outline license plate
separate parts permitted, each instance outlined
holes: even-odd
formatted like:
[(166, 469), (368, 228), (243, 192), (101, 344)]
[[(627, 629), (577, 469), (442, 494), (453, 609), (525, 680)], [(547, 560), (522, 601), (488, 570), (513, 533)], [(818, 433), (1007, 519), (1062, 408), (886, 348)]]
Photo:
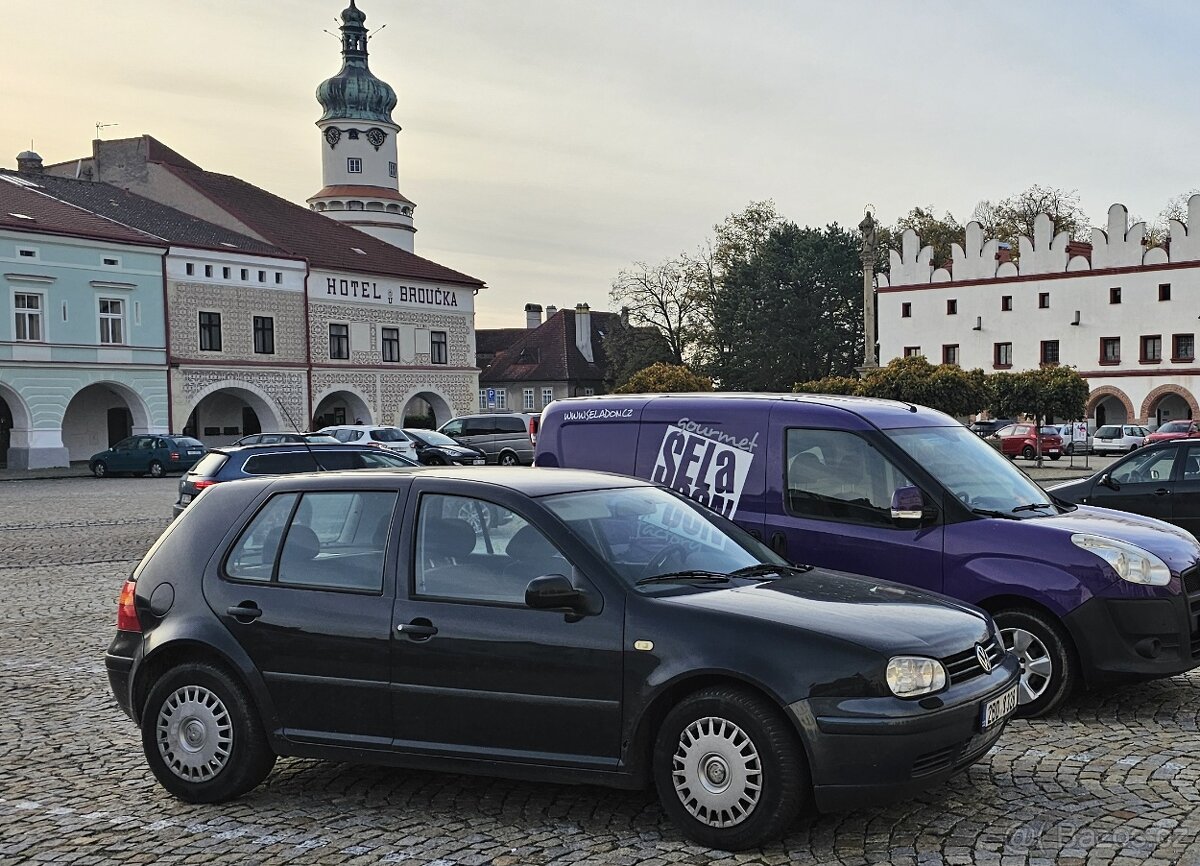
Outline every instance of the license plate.
[(1047, 453), (1058, 453), (1060, 449), (1056, 448), (1049, 448), (1048, 450), (1047, 448)]
[(1008, 716), (1016, 709), (1018, 702), (1018, 686), (1013, 686), (1010, 690), (999, 697), (988, 702), (982, 707), (981, 720), (981, 728), (985, 730)]
[(189, 494), (181, 494), (179, 500), (181, 504), (187, 504), (192, 500), (192, 496)]
[(190, 449), (186, 452), (190, 455), (198, 455), (203, 452), (199, 449)]
[(485, 459), (475, 459), (472, 461), (473, 465), (483, 465), (486, 463)]

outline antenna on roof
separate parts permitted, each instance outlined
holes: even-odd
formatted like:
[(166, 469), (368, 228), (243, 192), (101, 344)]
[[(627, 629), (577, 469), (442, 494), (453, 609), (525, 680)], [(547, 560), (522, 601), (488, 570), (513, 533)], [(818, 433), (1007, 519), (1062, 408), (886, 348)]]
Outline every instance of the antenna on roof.
[(100, 139), (101, 135), (101, 131), (106, 128), (114, 127), (120, 125), (117, 123), (108, 123), (98, 122), (95, 124), (96, 134), (96, 138)]
[(277, 404), (288, 423), (299, 436), (315, 466), (318, 472), (327, 470), (321, 463), (312, 448), (308, 438), (295, 422), (288, 412), (282, 400), (276, 400)]

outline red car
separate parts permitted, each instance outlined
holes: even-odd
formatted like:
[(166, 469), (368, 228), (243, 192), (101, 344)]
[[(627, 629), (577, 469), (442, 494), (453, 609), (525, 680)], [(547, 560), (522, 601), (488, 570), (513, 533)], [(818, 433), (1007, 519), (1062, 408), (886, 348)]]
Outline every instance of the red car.
[(1200, 422), (1189, 420), (1166, 422), (1146, 438), (1146, 444), (1161, 441), (1186, 438), (1200, 438)]
[[(1035, 433), (1036, 428), (1034, 424), (1016, 423), (1002, 428), (986, 438), (989, 443), (1010, 459), (1020, 456), (1026, 459), (1037, 459), (1037, 437)], [(1042, 426), (1040, 434), (1042, 455), (1052, 460), (1061, 459), (1063, 443), (1056, 427)]]

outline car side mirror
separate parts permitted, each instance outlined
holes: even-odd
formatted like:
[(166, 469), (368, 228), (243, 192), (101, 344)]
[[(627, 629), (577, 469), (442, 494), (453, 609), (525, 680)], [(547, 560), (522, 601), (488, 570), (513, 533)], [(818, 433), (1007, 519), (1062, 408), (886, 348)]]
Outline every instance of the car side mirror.
[(914, 486), (896, 488), (892, 496), (890, 514), (893, 521), (920, 521), (924, 515), (924, 500), (920, 489)]
[(1120, 489), (1120, 484), (1114, 479), (1113, 479), (1109, 473), (1104, 473), (1100, 478), (1098, 483), (1112, 490), (1116, 491)]
[(547, 574), (535, 578), (527, 585), (525, 593), (525, 603), (529, 608), (540, 610), (562, 611), (577, 618), (601, 612), (599, 600), (591, 594), (573, 583), (570, 578), (560, 574)]

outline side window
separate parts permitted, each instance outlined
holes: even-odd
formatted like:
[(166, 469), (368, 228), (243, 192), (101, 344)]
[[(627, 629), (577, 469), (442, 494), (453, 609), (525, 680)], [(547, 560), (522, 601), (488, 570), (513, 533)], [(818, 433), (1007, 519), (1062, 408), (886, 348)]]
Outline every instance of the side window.
[(1186, 450), (1182, 479), (1188, 481), (1200, 481), (1200, 446), (1194, 445), (1189, 445)]
[(114, 450), (122, 450), (136, 448), (137, 437), (129, 437), (120, 441), (113, 446), (112, 446)]
[(516, 417), (500, 417), (496, 419), (496, 432), (504, 434), (522, 434), (526, 432), (526, 427), (522, 418)]
[(287, 474), (310, 471), (316, 471), (318, 467), (309, 453), (301, 451), (265, 454), (257, 455), (248, 458), (244, 466), (244, 470), (247, 474), (256, 475), (268, 475)]
[(271, 580), (280, 544), (288, 521), (298, 498), (296, 494), (284, 494), (272, 498), (258, 513), (241, 535), (228, 556), (225, 566), (226, 575), (234, 579), (267, 582)]
[(428, 493), (421, 498), (417, 522), (415, 589), (416, 595), (450, 599), (523, 605), (526, 586), (534, 578), (544, 574), (570, 574), (571, 566), (541, 531), (507, 508), (474, 498)]
[(459, 420), (455, 420), (446, 424), (442, 429), (442, 432), (446, 435), (452, 437), (462, 435), (463, 431), (463, 422)]
[(892, 526), (890, 511), (892, 493), (899, 487), (911, 486), (912, 482), (866, 440), (852, 433), (833, 430), (788, 429), (786, 440), (787, 505), (791, 513), (801, 516), (832, 519), (849, 522)]
[(1178, 452), (1178, 448), (1169, 448), (1161, 450), (1145, 452), (1128, 460), (1110, 472), (1110, 477), (1117, 482), (1123, 484), (1151, 483), (1170, 479), (1175, 458)]
[(486, 435), (493, 434), (496, 429), (495, 421), (487, 417), (479, 417), (466, 419), (462, 435), (468, 436), (475, 435)]
[(311, 586), (347, 590), (379, 592), (382, 588), (383, 561), (391, 519), (397, 497), (395, 493), (383, 491), (305, 493), (294, 511), (279, 557), (276, 579), (280, 585)]
[(342, 429), (333, 431), (333, 436), (339, 440), (340, 442), (347, 443), (355, 441), (360, 436), (360, 431), (353, 430)]

